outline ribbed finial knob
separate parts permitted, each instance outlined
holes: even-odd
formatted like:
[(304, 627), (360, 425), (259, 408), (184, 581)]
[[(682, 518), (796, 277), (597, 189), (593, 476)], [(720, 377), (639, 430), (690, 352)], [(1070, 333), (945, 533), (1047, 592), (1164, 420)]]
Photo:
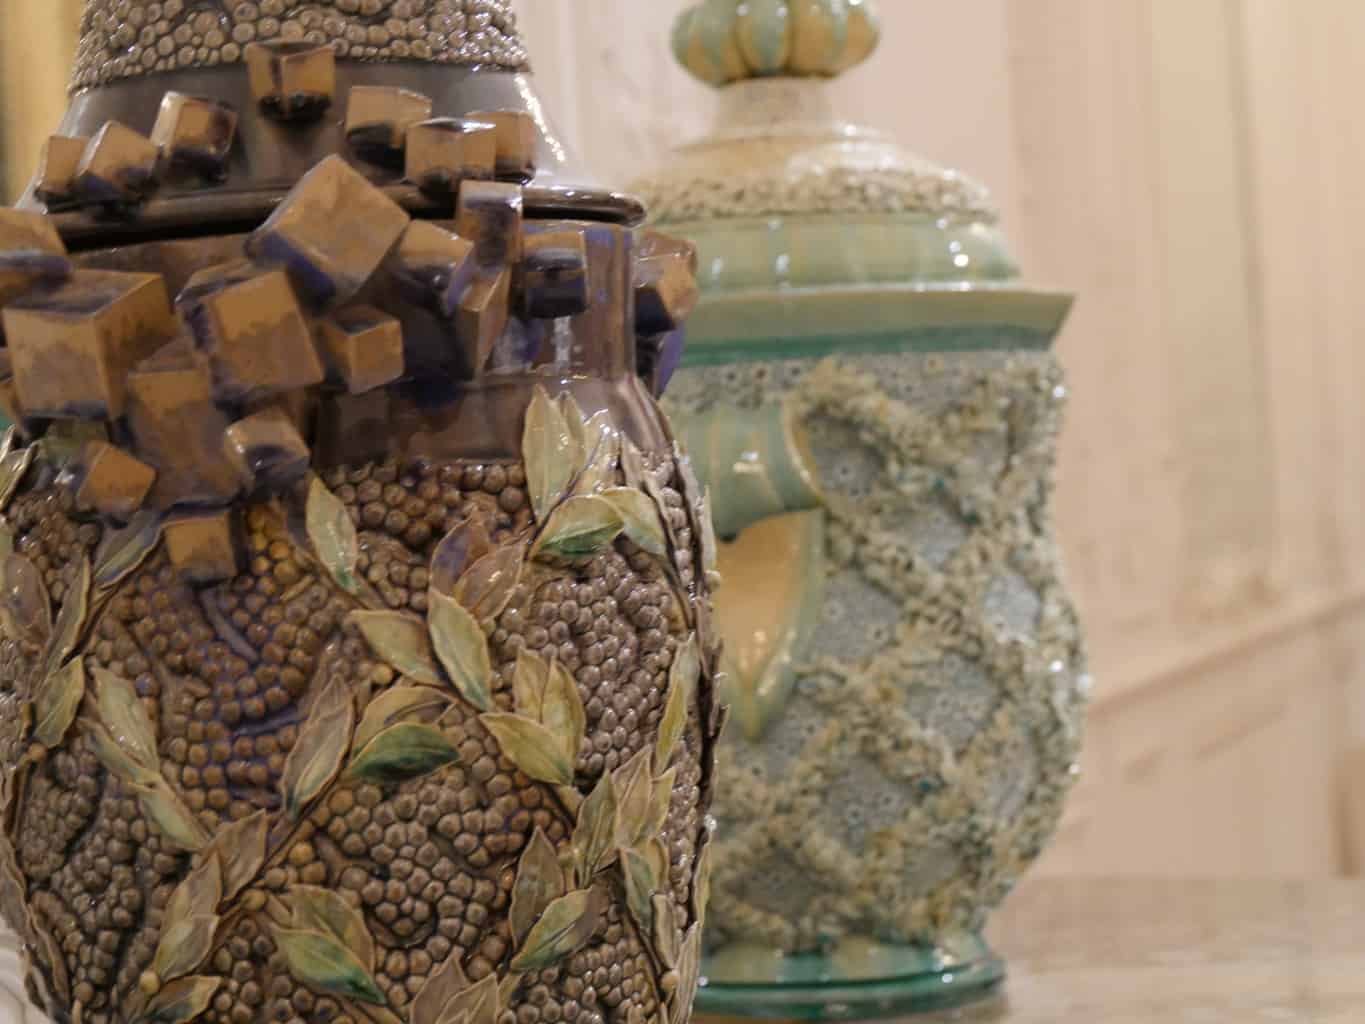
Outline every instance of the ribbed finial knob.
[(673, 41), (675, 56), (690, 73), (707, 83), (718, 86), (745, 79), (771, 76), (833, 77), (863, 62), (875, 51), (881, 36), (874, 0), (705, 0), (682, 13), (675, 24)]

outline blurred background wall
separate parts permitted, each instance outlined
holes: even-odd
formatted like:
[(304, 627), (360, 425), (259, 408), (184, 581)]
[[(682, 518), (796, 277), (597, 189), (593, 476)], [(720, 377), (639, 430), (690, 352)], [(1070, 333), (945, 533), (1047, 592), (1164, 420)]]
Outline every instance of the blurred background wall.
[[(1042, 870), (1057, 873), (1205, 876), (1340, 874), (1365, 866), (1365, 556), (1365, 350), (1365, 287), (1358, 280), (1356, 240), (1365, 223), (1365, 122), (1354, 109), (1365, 89), (1365, 3), (1338, 0), (882, 0), (886, 40), (879, 56), (837, 86), (846, 110), (940, 161), (964, 169), (993, 186), (1030, 279), (1074, 289), (1081, 298), (1061, 348), (1072, 375), (1073, 403), (1061, 470), (1061, 526), (1072, 577), (1088, 618), (1097, 684), (1084, 776), (1060, 838)], [(707, 126), (714, 98), (674, 66), (666, 44), (672, 18), (685, 0), (519, 0), (552, 114), (616, 184)], [(8, 195), (12, 197), (60, 109), (74, 6), (65, 0), (0, 0), (0, 71)]]

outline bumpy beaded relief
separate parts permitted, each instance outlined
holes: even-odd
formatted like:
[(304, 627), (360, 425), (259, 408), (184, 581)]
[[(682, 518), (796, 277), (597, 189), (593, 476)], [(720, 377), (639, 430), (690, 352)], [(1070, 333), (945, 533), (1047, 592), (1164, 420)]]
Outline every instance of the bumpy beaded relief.
[[(634, 306), (650, 335), (640, 345), (646, 361), (668, 354), (650, 338), (675, 327), (693, 292), (687, 248), (627, 228), (522, 219), (528, 126), (516, 115), (426, 122), (431, 101), (400, 89), (355, 89), (348, 140), (358, 152), (395, 154), (399, 163), (425, 124), (435, 137), (407, 166), (423, 190), (448, 202), (453, 220), (419, 222), (357, 170), (350, 158), (329, 155), (250, 234), (86, 253), (67, 252), (60, 217), (0, 209), (0, 303), (5, 343), (0, 399), (16, 424), (0, 444), (0, 908), (26, 946), (29, 993), (57, 1022), (180, 1024), (682, 1024), (697, 988), (711, 833), (705, 815), (722, 712), (713, 698), (718, 649), (708, 610), (716, 553), (701, 488), (628, 360), (615, 373), (574, 362)], [(114, 123), (90, 140), (53, 140), (38, 193), (133, 220), (162, 175), (203, 173), (211, 186), (232, 143), (236, 112), (168, 94), (154, 140)], [(521, 381), (510, 393), (514, 457), (464, 457), (488, 446), (508, 420), (506, 401), (435, 454), (395, 454), (412, 439), (393, 424), (403, 401), (438, 417), (464, 381)], [(253, 71), (262, 112), (250, 116), (308, 118), (331, 101), (328, 49), (263, 48)], [(61, 141), (81, 150), (66, 170), (56, 169)]]

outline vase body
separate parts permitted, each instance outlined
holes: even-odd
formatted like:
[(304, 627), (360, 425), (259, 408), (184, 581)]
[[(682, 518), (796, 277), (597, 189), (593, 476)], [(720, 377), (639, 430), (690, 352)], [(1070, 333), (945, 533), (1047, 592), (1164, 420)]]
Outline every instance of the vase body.
[(1066, 384), (1051, 346), (1069, 305), (1067, 297), (1022, 285), (984, 188), (908, 155), (884, 137), (834, 118), (820, 81), (744, 80), (726, 88), (716, 131), (637, 186), (671, 231), (698, 242), (703, 296), (667, 402), (714, 498), (723, 586), (717, 597), (733, 726), (722, 743), (714, 891), (701, 1008), (721, 1015), (858, 1019), (959, 1004), (995, 992), (1005, 971), (980, 936), (988, 915), (1049, 842), (1077, 768), (1088, 679), (1079, 624), (1061, 576), (1051, 517), (1052, 476)]
[[(80, 139), (79, 172), (54, 186), (55, 139), (22, 210), (0, 212), (0, 294), (10, 364), (3, 397), (16, 422), (0, 457), (4, 586), (0, 674), (3, 916), (23, 941), (29, 997), (56, 1022), (598, 1022), (685, 1021), (698, 981), (714, 741), (721, 726), (707, 568), (714, 560), (700, 489), (642, 372), (656, 357), (634, 322), (639, 260), (686, 275), (688, 254), (636, 229), (634, 201), (574, 182), (560, 145), (527, 110), (537, 106), (506, 3), (310, 7), (297, 21), (246, 3), (221, 19), (171, 4), (131, 4), (165, 35), (111, 48), (129, 7), (91, 3), (65, 139)], [(474, 135), (489, 145), (414, 169), (416, 137), (445, 144)], [(404, 8), (424, 28), (384, 28)], [(213, 102), (176, 90), (212, 85)], [(145, 150), (147, 179), (129, 176)]]

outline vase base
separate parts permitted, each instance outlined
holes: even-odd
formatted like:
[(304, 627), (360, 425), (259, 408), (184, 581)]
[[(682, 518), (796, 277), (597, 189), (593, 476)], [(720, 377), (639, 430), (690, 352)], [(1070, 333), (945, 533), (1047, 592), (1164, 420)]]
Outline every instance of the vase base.
[(1006, 974), (1005, 966), (980, 936), (972, 935), (949, 940), (935, 947), (889, 945), (860, 939), (845, 940), (827, 952), (789, 956), (756, 947), (725, 947), (706, 960), (703, 970), (704, 980), (697, 1001), (697, 1013), (709, 1016), (801, 1021), (835, 1021), (866, 1020), (951, 1010), (999, 997)]

